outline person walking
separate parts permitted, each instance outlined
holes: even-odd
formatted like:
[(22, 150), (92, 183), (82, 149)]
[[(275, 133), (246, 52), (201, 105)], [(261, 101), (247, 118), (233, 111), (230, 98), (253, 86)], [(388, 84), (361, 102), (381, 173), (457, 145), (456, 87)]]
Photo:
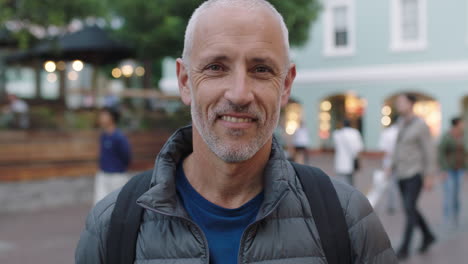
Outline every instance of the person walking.
[(100, 137), (99, 170), (100, 169), (95, 178), (95, 191), (94, 202), (95, 204), (111, 192), (123, 186), (128, 181), (129, 177), (127, 173), (127, 170), (131, 160), (131, 149), (127, 138), (117, 127), (120, 118), (120, 114), (116, 109), (110, 108), (103, 108), (99, 114), (99, 125), (103, 131)]
[(382, 162), (382, 170), (384, 174), (388, 181), (388, 185), (386, 189), (387, 196), (387, 200), (386, 204), (388, 213), (393, 214), (396, 209), (396, 203), (398, 192), (396, 184), (396, 178), (391, 169), (393, 155), (398, 135), (398, 126), (396, 121), (391, 126), (384, 128), (380, 136), (378, 145), (380, 150), (384, 152), (384, 156)]
[(422, 253), (426, 252), (435, 241), (435, 238), (424, 218), (417, 208), (417, 202), (422, 189), (423, 185), (428, 189), (432, 188), (432, 178), (436, 168), (435, 149), (429, 128), (423, 120), (414, 114), (413, 107), (416, 102), (416, 97), (411, 94), (401, 94), (396, 99), (396, 106), (399, 117), (399, 131), (392, 159), (392, 172), (398, 179), (398, 183), (401, 194), (406, 216), (406, 223), (404, 231), (403, 240), (397, 254), (400, 259), (406, 259), (409, 255), (410, 244), (415, 227), (419, 227), (423, 234), (423, 241), (419, 251)]
[(120, 191), (110, 194), (94, 207), (88, 217), (75, 253), (76, 264), (93, 263), (205, 263), (215, 264), (260, 263), (264, 264), (285, 263), (347, 263), (392, 264), (398, 262), (381, 223), (364, 195), (350, 186), (331, 179), (319, 169), (288, 162), (272, 134), (278, 123), (281, 108), (287, 104), (296, 73), (296, 66), (290, 62), (288, 32), (281, 14), (266, 0), (209, 0), (202, 3), (193, 13), (187, 25), (182, 58), (176, 59), (176, 71), (181, 101), (191, 108), (192, 125), (181, 128), (172, 135), (157, 156), (154, 169), (135, 176)]
[(309, 147), (309, 137), (307, 129), (302, 120), (300, 126), (300, 127), (296, 129), (296, 130), (293, 136), (294, 152), (294, 161), (303, 164), (309, 164), (308, 145)]
[(14, 94), (7, 94), (7, 99), (9, 104), (3, 110), (4, 118), (9, 128), (18, 129), (25, 129), (29, 128), (29, 107), (27, 103), (23, 100), (19, 98)]
[(464, 123), (462, 119), (458, 117), (451, 119), (451, 129), (442, 136), (438, 148), (438, 156), (439, 166), (442, 172), (443, 188), (444, 195), (443, 200), (443, 211), (445, 223), (457, 226), (459, 222), (460, 210), (460, 189), (462, 185), (463, 175), (467, 167), (467, 151), (464, 144)]
[(335, 169), (337, 176), (352, 186), (354, 183), (354, 173), (358, 170), (359, 164), (358, 155), (363, 149), (363, 143), (362, 138), (358, 130), (351, 127), (351, 124), (349, 120), (345, 119), (342, 123), (342, 128), (334, 131), (332, 136), (335, 148), (335, 154), (334, 163)]

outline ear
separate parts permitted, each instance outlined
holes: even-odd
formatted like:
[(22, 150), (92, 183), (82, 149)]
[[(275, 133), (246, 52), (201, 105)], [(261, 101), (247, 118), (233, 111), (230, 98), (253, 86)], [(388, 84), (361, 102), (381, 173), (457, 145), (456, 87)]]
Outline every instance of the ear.
[(293, 63), (291, 63), (287, 74), (284, 83), (284, 88), (281, 95), (281, 107), (283, 107), (287, 105), (291, 92), (293, 82), (296, 76), (296, 65)]
[(185, 105), (190, 105), (191, 103), (191, 93), (190, 88), (188, 84), (188, 70), (180, 57), (176, 61), (176, 71), (178, 82), (179, 90), (181, 98), (181, 99)]

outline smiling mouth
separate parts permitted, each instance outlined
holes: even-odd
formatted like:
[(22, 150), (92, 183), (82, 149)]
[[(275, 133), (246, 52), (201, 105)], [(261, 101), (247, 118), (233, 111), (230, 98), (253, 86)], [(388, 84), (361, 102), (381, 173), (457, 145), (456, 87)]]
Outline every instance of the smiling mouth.
[(252, 118), (239, 117), (235, 117), (226, 115), (224, 115), (219, 118), (221, 119), (228, 122), (237, 123), (248, 123), (253, 122), (256, 120)]

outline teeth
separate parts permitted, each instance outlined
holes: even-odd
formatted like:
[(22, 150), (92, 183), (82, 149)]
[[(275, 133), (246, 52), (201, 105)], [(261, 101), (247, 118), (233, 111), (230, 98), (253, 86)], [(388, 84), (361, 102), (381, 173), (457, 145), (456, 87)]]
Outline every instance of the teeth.
[(250, 118), (240, 118), (229, 116), (222, 116), (222, 120), (235, 123), (240, 123), (251, 122), (254, 121)]

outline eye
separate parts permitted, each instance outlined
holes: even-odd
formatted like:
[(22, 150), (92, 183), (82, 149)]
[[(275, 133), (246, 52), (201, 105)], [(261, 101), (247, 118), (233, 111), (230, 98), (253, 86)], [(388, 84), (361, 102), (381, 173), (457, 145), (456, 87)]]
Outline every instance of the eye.
[(208, 65), (205, 69), (211, 71), (222, 71), (223, 69), (223, 67), (221, 65), (217, 64), (210, 64), (212, 65)]
[(270, 68), (266, 66), (258, 66), (254, 68), (254, 72), (259, 73), (267, 73), (272, 72), (271, 68)]

